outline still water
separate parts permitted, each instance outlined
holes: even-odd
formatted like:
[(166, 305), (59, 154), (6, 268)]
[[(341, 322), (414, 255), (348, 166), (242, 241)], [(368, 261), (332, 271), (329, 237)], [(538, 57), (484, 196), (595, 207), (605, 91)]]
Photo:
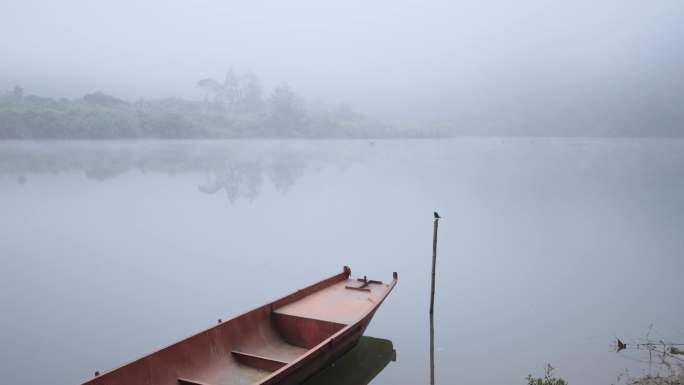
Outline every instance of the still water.
[(652, 337), (684, 341), (684, 230), (684, 140), (491, 138), (440, 140), (275, 141), (1, 142), (0, 148), (0, 375), (4, 384), (78, 384), (97, 370), (108, 370), (183, 337), (342, 270), (348, 264), (354, 274), (387, 281), (396, 270), (400, 282), (377, 313), (366, 334), (389, 344), (392, 359), (382, 359), (371, 384), (429, 383), (430, 325), (428, 317), (433, 209), (444, 217), (440, 224), (434, 330), (435, 383), (440, 384), (524, 384), (527, 373), (539, 375), (548, 361), (572, 384), (611, 384), (626, 367), (637, 374), (646, 369), (639, 355), (617, 354), (610, 347), (615, 337), (641, 338), (653, 323)]

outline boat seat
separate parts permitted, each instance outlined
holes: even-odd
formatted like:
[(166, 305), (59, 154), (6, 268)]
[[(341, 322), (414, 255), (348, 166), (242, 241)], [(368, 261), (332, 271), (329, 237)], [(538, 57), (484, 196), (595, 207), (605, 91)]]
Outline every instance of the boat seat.
[[(261, 373), (270, 373), (275, 371), (288, 364), (286, 362), (276, 359), (255, 354), (248, 353), (237, 350), (234, 350), (230, 352), (234, 358), (241, 364), (264, 372)], [(197, 380), (185, 378), (177, 378), (178, 385), (216, 385)]]
[(211, 384), (207, 384), (207, 383), (194, 380), (192, 380), (184, 378), (178, 378), (178, 385), (213, 385)]
[(294, 302), (273, 310), (274, 315), (290, 316), (323, 321), (345, 325), (356, 322), (359, 314), (372, 309), (378, 302), (382, 300), (389, 289), (389, 285), (380, 282), (380, 281), (348, 279), (337, 283)]
[(272, 372), (277, 370), (288, 364), (286, 362), (272, 358), (262, 356), (243, 352), (234, 349), (231, 353), (236, 360), (241, 363), (255, 368)]

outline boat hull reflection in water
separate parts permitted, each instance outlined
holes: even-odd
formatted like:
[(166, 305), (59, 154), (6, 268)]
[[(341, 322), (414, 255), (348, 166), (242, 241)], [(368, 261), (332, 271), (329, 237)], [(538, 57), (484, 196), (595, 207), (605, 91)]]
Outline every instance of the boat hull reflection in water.
[(341, 357), (330, 366), (324, 369), (304, 382), (303, 385), (364, 385), (368, 384), (388, 365), (390, 361), (396, 361), (396, 352), (394, 349), (392, 341), (384, 339), (364, 336), (362, 336), (355, 347)]

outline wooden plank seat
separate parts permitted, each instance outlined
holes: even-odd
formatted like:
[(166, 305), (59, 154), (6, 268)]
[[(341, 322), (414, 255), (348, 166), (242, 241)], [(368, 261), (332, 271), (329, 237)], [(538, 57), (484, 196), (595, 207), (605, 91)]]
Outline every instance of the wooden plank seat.
[(207, 384), (207, 383), (189, 379), (183, 378), (178, 378), (178, 385), (213, 385), (211, 384)]
[(289, 363), (275, 359), (254, 354), (247, 353), (235, 350), (230, 353), (241, 363), (259, 369), (273, 372), (288, 364)]

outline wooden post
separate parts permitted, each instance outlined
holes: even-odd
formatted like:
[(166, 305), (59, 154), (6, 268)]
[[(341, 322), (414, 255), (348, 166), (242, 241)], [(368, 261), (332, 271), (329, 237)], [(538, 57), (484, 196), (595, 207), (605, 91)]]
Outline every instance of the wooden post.
[(436, 256), (437, 254), (437, 240), (439, 217), (436, 216), (433, 220), (434, 227), (433, 232), (433, 244), (432, 265), (431, 288), (430, 306), (429, 313), (432, 316), (434, 307), (435, 283)]

